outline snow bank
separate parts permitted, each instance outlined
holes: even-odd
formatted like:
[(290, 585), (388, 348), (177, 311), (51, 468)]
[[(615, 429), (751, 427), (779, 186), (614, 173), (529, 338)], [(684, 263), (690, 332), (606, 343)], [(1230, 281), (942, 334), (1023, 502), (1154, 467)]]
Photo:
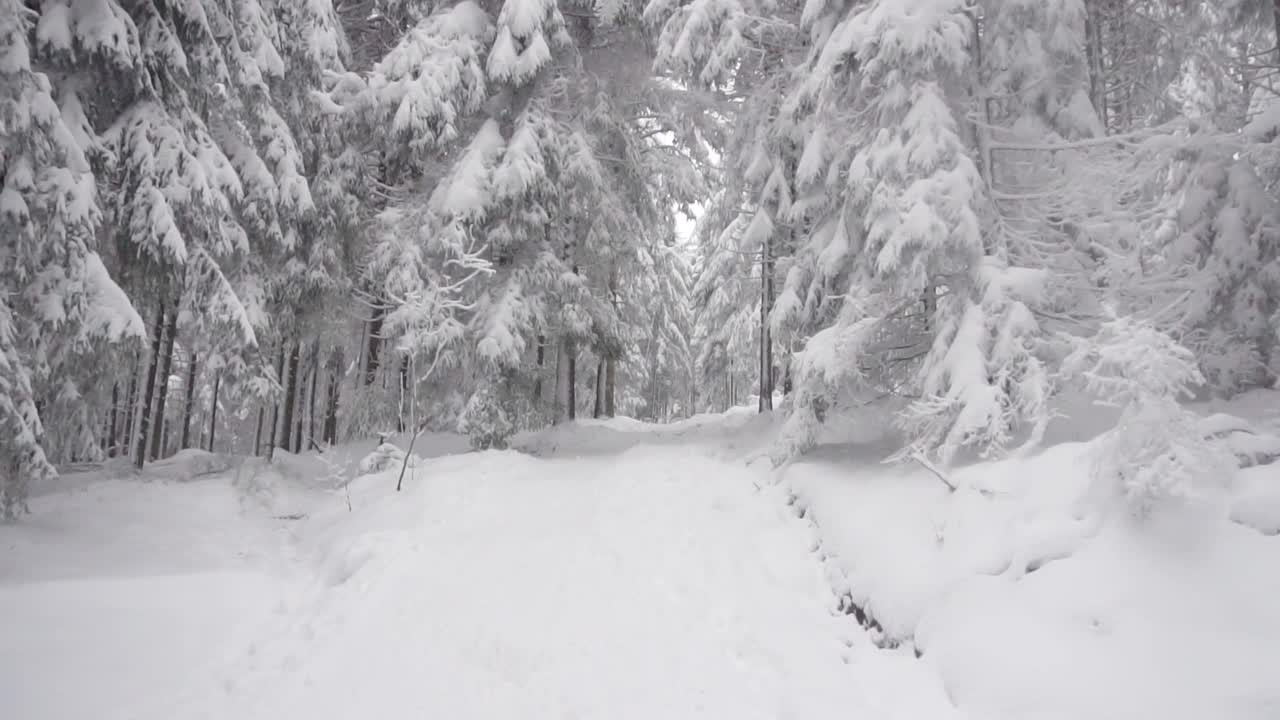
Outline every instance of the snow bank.
[[(1129, 718), (1262, 720), (1280, 717), (1280, 603), (1280, 573), (1280, 539), (1263, 533), (1280, 531), (1280, 466), (1267, 465), (1243, 469), (1230, 484), (1225, 503), (1205, 502), (1168, 507), (1141, 522), (1099, 498), (1090, 480), (1092, 444), (1064, 442), (1031, 457), (975, 464), (950, 473), (955, 492), (920, 467), (890, 467), (842, 458), (815, 459), (791, 466), (782, 477), (820, 528), (823, 549), (841, 569), (846, 590), (890, 635), (912, 644), (939, 673), (953, 701), (974, 717), (1005, 719)], [(1208, 419), (1202, 429), (1237, 447), (1244, 433), (1257, 446), (1275, 439), (1246, 418), (1226, 415)]]
[(260, 626), (274, 617), (279, 600), (291, 591), (291, 564), (284, 561), (289, 524), (261, 513), (246, 513), (242, 492), (225, 476), (189, 480), (181, 458), (174, 463), (180, 482), (158, 481), (151, 476), (117, 479), (83, 472), (65, 491), (44, 493), (33, 502), (33, 513), (16, 524), (0, 525), (0, 702), (5, 717), (39, 720), (128, 717), (126, 710), (169, 688), (180, 687), (205, 674), (220, 657), (244, 646)]

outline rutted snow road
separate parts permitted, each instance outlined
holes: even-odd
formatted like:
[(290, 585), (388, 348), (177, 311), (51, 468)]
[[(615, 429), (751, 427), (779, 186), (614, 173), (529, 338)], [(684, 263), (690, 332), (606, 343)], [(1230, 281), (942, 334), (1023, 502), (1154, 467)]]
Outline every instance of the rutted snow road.
[(299, 562), (315, 569), (316, 582), (281, 599), (274, 620), (260, 626), (251, 642), (226, 649), (212, 672), (202, 669), (179, 687), (158, 687), (117, 717), (175, 720), (194, 718), (295, 720), (425, 718), (645, 718), (910, 718), (922, 720), (955, 716), (931, 672), (908, 655), (875, 650), (850, 618), (832, 613), (834, 597), (811, 547), (810, 527), (789, 513), (776, 488), (757, 488), (764, 473), (714, 457), (698, 446), (637, 447), (613, 457), (539, 459), (513, 453), (472, 454), (435, 459), (419, 469), (403, 494), (389, 493), (388, 475), (361, 478), (352, 486), (353, 513), (338, 496), (327, 495), (295, 529)]

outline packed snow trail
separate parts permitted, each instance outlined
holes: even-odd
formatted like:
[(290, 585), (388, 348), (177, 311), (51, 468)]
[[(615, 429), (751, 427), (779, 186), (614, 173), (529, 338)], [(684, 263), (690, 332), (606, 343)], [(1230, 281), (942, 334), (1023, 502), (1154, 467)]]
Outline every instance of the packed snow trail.
[(691, 447), (638, 447), (613, 457), (540, 459), (512, 452), (461, 455), (429, 461), (417, 468), (404, 493), (393, 493), (394, 473), (363, 477), (351, 487), (353, 512), (332, 496), (296, 529), (301, 560), (315, 567), (317, 581), (311, 591), (283, 599), (274, 623), (176, 695), (162, 691), (116, 717), (305, 720), (368, 718), (735, 718), (942, 718), (955, 716), (934, 675), (907, 653), (876, 650), (851, 618), (833, 612), (835, 600), (812, 548), (811, 528), (789, 512), (778, 488), (756, 486), (763, 474)]

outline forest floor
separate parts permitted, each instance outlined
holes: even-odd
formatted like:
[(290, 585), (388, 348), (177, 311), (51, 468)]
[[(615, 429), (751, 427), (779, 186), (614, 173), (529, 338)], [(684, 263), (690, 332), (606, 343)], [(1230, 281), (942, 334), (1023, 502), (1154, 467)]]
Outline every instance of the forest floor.
[[(327, 459), (281, 453), (272, 464), (187, 452), (138, 476), (114, 466), (70, 474), (32, 498), (33, 515), (0, 530), (0, 697), (5, 716), (25, 720), (453, 718), (885, 718), (1273, 720), (1280, 715), (1280, 472), (1270, 466), (1242, 471), (1219, 501), (1143, 520), (1090, 509), (1086, 442), (1062, 442), (1030, 458), (972, 465), (953, 474), (954, 492), (920, 468), (881, 466), (874, 438), (827, 447), (804, 462), (775, 471), (762, 453), (775, 429), (768, 420), (743, 410), (659, 427), (627, 420), (584, 422), (518, 439), (519, 451), (474, 453), (455, 435), (420, 438), (403, 493), (394, 491), (398, 467), (349, 479), (370, 445), (336, 449)], [(1269, 434), (1276, 394), (1229, 407)], [(852, 602), (875, 619), (871, 631), (840, 609)]]

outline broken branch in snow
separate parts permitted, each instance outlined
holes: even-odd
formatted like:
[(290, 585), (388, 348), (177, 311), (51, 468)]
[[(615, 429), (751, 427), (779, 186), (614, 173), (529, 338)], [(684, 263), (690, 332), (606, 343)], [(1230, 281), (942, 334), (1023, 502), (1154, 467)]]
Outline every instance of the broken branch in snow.
[(909, 457), (914, 460), (935, 476), (948, 488), (949, 492), (956, 492), (957, 486), (950, 481), (943, 472), (939, 469), (921, 453), (916, 451), (911, 453)]
[(426, 422), (425, 420), (417, 426), (411, 438), (408, 448), (403, 459), (396, 487), (396, 491), (401, 492), (403, 480), (417, 437), (426, 429)]

